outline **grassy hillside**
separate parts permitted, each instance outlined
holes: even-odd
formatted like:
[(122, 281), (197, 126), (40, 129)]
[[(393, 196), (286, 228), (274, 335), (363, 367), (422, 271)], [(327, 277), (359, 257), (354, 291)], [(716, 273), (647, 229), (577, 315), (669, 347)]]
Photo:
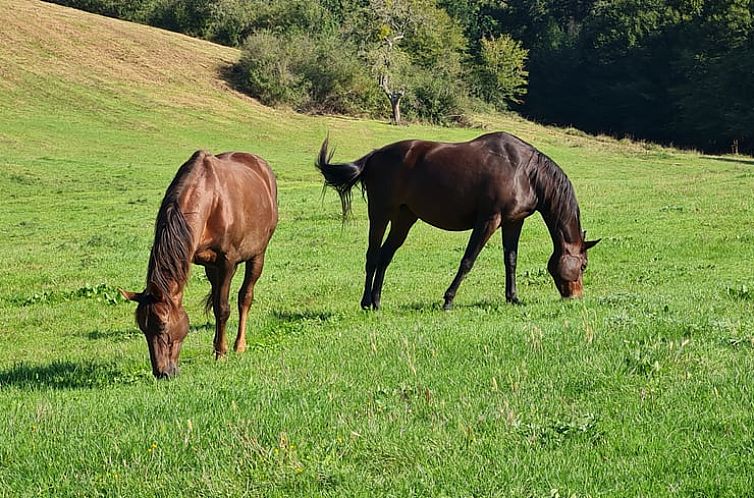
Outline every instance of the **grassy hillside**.
[[(750, 493), (754, 474), (754, 359), (754, 274), (754, 162), (742, 157), (716, 158), (543, 127), (511, 117), (477, 117), (481, 129), (394, 127), (382, 123), (330, 117), (310, 117), (269, 109), (234, 91), (221, 77), (238, 52), (178, 35), (29, 0), (0, 0), (0, 435), (0, 496), (375, 496), (739, 496)], [(524, 226), (518, 272), (522, 307), (505, 305), (500, 236), (492, 239), (459, 292), (454, 312), (439, 311), (441, 298), (457, 267), (469, 234), (441, 232), (419, 223), (388, 271), (380, 313), (359, 311), (366, 234), (365, 203), (355, 199), (355, 221), (341, 228), (336, 195), (324, 195), (312, 161), (326, 133), (337, 147), (336, 160), (353, 159), (380, 145), (408, 137), (454, 141), (472, 138), (484, 129), (507, 129), (537, 146), (561, 165), (575, 184), (585, 228), (604, 241), (591, 252), (585, 300), (562, 302), (544, 269), (552, 244), (537, 214)], [(117, 300), (115, 288), (142, 289), (156, 212), (165, 189), (179, 165), (198, 149), (252, 151), (267, 158), (279, 176), (281, 221), (271, 245), (250, 318), (249, 351), (216, 363), (212, 356), (212, 324), (200, 308), (208, 287), (201, 271), (194, 272), (185, 298), (193, 328), (181, 355), (182, 374), (171, 383), (151, 379), (146, 343), (134, 323), (132, 305)]]

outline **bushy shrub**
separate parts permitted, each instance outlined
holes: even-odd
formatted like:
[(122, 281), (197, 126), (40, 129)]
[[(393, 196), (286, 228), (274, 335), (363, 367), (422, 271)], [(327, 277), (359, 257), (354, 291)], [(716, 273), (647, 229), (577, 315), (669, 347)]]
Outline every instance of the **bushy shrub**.
[(336, 37), (312, 37), (303, 33), (292, 35), (277, 35), (269, 31), (262, 31), (249, 36), (243, 47), (243, 54), (239, 64), (242, 86), (254, 96), (267, 105), (285, 105), (308, 112), (355, 114), (372, 114), (378, 107), (379, 94), (375, 82), (371, 79), (365, 66), (358, 58), (353, 47)]
[(304, 81), (296, 71), (296, 50), (277, 36), (269, 31), (261, 31), (248, 37), (243, 46), (242, 56), (238, 64), (240, 75), (240, 81), (243, 88), (263, 103), (269, 105), (279, 105), (284, 104), (294, 107), (302, 105), (306, 100), (306, 91)]
[(408, 91), (404, 100), (404, 109), (406, 116), (410, 119), (418, 119), (437, 124), (447, 124), (460, 121), (464, 113), (466, 94), (465, 90), (455, 83), (449, 76), (434, 74), (428, 71), (421, 71), (417, 69), (418, 75), (410, 84)]
[(229, 46), (240, 46), (251, 30), (259, 11), (253, 3), (243, 0), (217, 0), (212, 5), (210, 12), (210, 18), (206, 24), (203, 37), (218, 43)]
[(346, 114), (374, 114), (381, 106), (381, 95), (374, 79), (370, 77), (367, 67), (357, 56), (355, 50), (351, 45), (335, 36), (318, 38), (311, 53), (307, 54), (300, 67), (302, 76), (308, 83), (309, 99), (306, 111)]

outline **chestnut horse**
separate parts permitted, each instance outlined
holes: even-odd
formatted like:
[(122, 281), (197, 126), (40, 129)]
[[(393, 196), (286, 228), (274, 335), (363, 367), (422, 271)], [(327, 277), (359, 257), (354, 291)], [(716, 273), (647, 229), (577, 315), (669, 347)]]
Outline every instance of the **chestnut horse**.
[[(324, 177), (325, 185), (333, 187), (340, 195), (344, 219), (351, 209), (351, 188), (359, 181), (368, 199), (369, 235), (366, 257), (366, 277), (361, 307), (378, 309), (385, 272), (396, 251), (404, 242), (411, 227), (419, 219), (444, 230), (459, 231), (472, 229), (472, 234), (456, 275), (444, 296), (444, 309), (450, 309), (461, 282), (471, 269), (482, 248), (497, 229), (502, 228), (506, 280), (505, 293), (508, 302), (518, 303), (515, 276), (518, 242), (524, 220), (536, 210), (543, 216), (553, 242), (553, 253), (548, 262), (548, 268), (562, 297), (580, 297), (583, 291), (582, 275), (587, 265), (587, 250), (599, 241), (587, 241), (581, 229), (579, 209), (571, 183), (563, 172), (551, 159), (517, 137), (502, 132), (487, 134), (465, 143), (443, 143), (415, 140), (397, 142), (374, 151), (351, 163), (333, 164), (327, 138), (322, 145), (316, 165)], [(382, 240), (389, 222), (390, 230), (384, 244)]]
[(234, 351), (243, 352), (246, 346), (245, 333), (248, 312), (253, 299), (255, 284), (262, 272), (266, 249), (277, 224), (277, 189), (274, 175), (265, 161), (258, 156), (240, 152), (229, 152), (215, 156), (198, 150), (179, 170), (166, 192), (156, 220), (155, 235), (148, 266), (146, 289), (140, 293), (121, 291), (127, 299), (137, 302), (136, 320), (147, 340), (153, 373), (158, 378), (169, 377), (177, 373), (177, 362), (181, 347), (189, 329), (188, 317), (181, 302), (191, 263), (203, 265), (212, 289), (206, 305), (213, 308), (215, 319), (214, 351), (218, 358), (226, 353), (225, 329), (230, 313), (228, 298), (231, 281), (238, 265), (245, 261), (245, 276), (238, 295), (239, 324)]

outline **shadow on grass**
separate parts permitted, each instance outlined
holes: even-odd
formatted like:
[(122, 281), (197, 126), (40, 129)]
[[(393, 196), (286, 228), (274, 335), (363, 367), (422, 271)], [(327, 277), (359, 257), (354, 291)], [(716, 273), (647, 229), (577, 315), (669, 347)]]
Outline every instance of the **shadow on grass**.
[(91, 340), (106, 340), (112, 342), (128, 341), (142, 336), (142, 332), (135, 328), (123, 330), (95, 330), (88, 333), (87, 338)]
[[(513, 304), (508, 303), (504, 300), (483, 299), (478, 301), (467, 303), (454, 303), (452, 309), (448, 311), (468, 309), (489, 310), (497, 311), (519, 306), (525, 305), (524, 302)], [(442, 302), (415, 302), (401, 305), (400, 308), (403, 311), (433, 312), (444, 311), (442, 307)]]
[(233, 90), (243, 93), (248, 96), (250, 96), (248, 91), (243, 84), (243, 73), (238, 65), (232, 64), (220, 68), (218, 73), (221, 79), (225, 81)]
[(728, 162), (750, 165), (754, 166), (754, 159), (748, 158), (721, 157), (713, 156), (702, 156), (703, 159), (710, 160)]
[(82, 362), (78, 363), (69, 361), (54, 361), (48, 364), (34, 365), (21, 363), (0, 372), (0, 389), (11, 386), (26, 390), (51, 389), (61, 390), (72, 389), (99, 388), (116, 384), (127, 384), (140, 381), (151, 376), (147, 371), (135, 373), (131, 372), (123, 372), (111, 363)]
[[(87, 338), (91, 340), (105, 340), (111, 342), (120, 342), (143, 338), (143, 334), (138, 328), (134, 327), (126, 330), (95, 330), (88, 333)], [(214, 323), (210, 322), (197, 325), (192, 325), (189, 330), (189, 333), (200, 333), (208, 331), (214, 331)]]
[(400, 305), (399, 309), (403, 311), (433, 312), (438, 311), (442, 311), (442, 307), (440, 302), (436, 301), (430, 302), (417, 302), (419, 301)]
[(210, 331), (214, 332), (215, 328), (214, 322), (207, 321), (203, 324), (190, 326), (189, 333), (200, 333)]
[(292, 323), (316, 321), (321, 322), (325, 322), (331, 320), (334, 316), (333, 312), (325, 311), (299, 311), (277, 310), (273, 310), (272, 315), (274, 318), (282, 322)]
[(280, 343), (291, 337), (309, 334), (338, 320), (338, 315), (328, 311), (302, 311), (274, 310), (265, 317), (258, 326), (250, 331), (248, 347), (269, 347)]

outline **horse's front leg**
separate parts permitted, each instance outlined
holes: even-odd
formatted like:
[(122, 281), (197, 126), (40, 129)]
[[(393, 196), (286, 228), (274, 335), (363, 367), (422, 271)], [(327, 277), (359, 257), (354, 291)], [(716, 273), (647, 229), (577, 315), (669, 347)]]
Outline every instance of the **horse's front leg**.
[(361, 307), (366, 310), (372, 308), (372, 290), (374, 277), (378, 262), (381, 244), (388, 222), (387, 216), (372, 214), (370, 211), (370, 221), (368, 247), (366, 255), (364, 292), (361, 301)]
[(216, 322), (215, 327), (214, 348), (217, 360), (227, 353), (227, 348), (225, 336), (226, 324), (230, 314), (230, 307), (228, 301), (231, 282), (236, 270), (236, 265), (227, 261), (217, 262), (218, 266), (216, 271), (217, 285), (213, 287), (213, 310)]
[(452, 308), (454, 299), (461, 282), (472, 268), (480, 252), (491, 236), (500, 225), (500, 217), (497, 215), (479, 222), (474, 228), (458, 270), (454, 279), (445, 293), (443, 309), (448, 311)]
[(515, 304), (521, 304), (517, 297), (516, 280), (517, 250), (523, 223), (523, 221), (507, 222), (502, 226), (502, 234), (504, 254), (504, 258), (505, 274), (506, 278), (505, 283), (505, 289), (506, 301)]

